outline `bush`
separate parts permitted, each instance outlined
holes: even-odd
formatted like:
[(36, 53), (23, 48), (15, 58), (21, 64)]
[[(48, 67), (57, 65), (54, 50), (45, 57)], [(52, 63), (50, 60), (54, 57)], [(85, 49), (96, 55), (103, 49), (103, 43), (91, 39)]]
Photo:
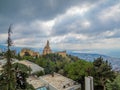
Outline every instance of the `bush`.
[(39, 71), (32, 74), (35, 75), (38, 77), (41, 76), (45, 74), (43, 71)]

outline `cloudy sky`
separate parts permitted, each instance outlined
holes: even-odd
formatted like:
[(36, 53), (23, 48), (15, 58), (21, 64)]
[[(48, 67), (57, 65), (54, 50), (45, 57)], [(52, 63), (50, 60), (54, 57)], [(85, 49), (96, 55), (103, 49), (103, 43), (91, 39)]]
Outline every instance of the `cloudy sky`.
[(67, 50), (71, 50), (83, 52), (100, 53), (117, 57), (120, 57), (120, 0), (0, 0), (0, 44), (4, 44), (6, 43), (7, 35), (7, 31), (10, 24), (12, 24), (12, 30), (13, 32), (12, 37), (14, 44), (14, 46), (25, 47), (43, 48), (47, 40), (49, 40), (51, 45), (51, 48), (54, 49)]

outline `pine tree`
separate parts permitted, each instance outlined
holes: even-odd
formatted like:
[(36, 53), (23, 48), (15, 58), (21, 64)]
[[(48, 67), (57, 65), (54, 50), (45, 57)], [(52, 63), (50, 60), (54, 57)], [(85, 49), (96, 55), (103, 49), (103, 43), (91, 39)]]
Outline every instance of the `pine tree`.
[(28, 75), (23, 71), (17, 71), (21, 69), (17, 66), (15, 68), (12, 64), (12, 56), (13, 58), (12, 54), (12, 50), (11, 52), (10, 47), (12, 46), (11, 33), (12, 33), (11, 30), (11, 24), (8, 30), (8, 34), (7, 47), (7, 53), (6, 51), (5, 56), (7, 60), (6, 64), (3, 66), (3, 69), (1, 73), (0, 74), (0, 90), (35, 90), (33, 86), (27, 83), (26, 79)]
[(95, 74), (94, 79), (95, 77), (95, 82), (96, 82), (98, 86), (102, 86), (103, 88), (103, 90), (106, 90), (106, 86), (105, 86), (108, 80), (112, 81), (112, 79), (113, 81), (115, 77), (114, 70), (113, 72), (112, 67), (110, 63), (107, 62), (109, 61), (104, 61), (102, 57), (97, 58), (96, 61), (95, 59), (93, 63), (94, 67)]
[(7, 61), (5, 65), (3, 67), (3, 72), (1, 77), (1, 81), (0, 86), (1, 84), (0, 88), (3, 90), (15, 90), (15, 85), (16, 87), (15, 81), (16, 83), (15, 78), (15, 73), (13, 68), (12, 67), (12, 54), (10, 48), (12, 44), (11, 35), (11, 24), (8, 30), (8, 34), (7, 47), (6, 57)]

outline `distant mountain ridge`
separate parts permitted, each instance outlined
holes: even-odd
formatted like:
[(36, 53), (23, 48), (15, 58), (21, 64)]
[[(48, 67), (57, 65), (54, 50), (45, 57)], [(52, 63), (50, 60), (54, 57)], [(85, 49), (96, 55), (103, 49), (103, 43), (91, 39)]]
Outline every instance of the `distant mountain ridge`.
[(92, 62), (95, 61), (93, 60), (101, 56), (104, 60), (106, 60), (110, 63), (111, 63), (114, 70), (120, 70), (120, 58), (116, 58), (105, 55), (99, 54), (85, 53), (77, 53), (71, 52), (68, 54), (75, 56), (79, 57), (78, 58)]

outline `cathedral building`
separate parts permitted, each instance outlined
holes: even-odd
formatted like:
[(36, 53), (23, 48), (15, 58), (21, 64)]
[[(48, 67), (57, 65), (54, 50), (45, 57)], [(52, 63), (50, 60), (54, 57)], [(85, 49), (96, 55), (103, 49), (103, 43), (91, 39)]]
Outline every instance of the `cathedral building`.
[(43, 55), (49, 54), (53, 52), (52, 51), (49, 45), (49, 41), (47, 39), (47, 44), (45, 46), (43, 51)]

